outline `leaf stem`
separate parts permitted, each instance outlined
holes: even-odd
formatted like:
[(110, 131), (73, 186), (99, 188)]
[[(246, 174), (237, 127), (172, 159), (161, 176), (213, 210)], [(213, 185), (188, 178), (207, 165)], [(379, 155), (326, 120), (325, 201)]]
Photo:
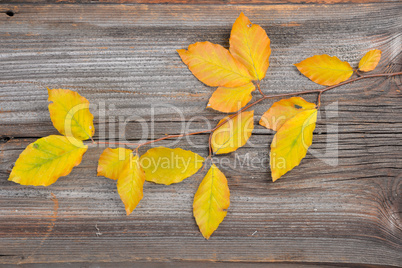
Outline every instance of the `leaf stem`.
[(256, 84), (257, 88), (262, 96), (266, 96), (265, 95), (262, 91), (260, 87), (260, 82), (259, 80)]

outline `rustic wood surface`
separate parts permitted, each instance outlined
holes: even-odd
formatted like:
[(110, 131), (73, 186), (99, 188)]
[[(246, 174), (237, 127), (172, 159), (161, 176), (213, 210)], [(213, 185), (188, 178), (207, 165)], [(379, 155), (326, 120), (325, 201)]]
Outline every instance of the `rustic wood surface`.
[[(115, 182), (96, 175), (97, 159), (104, 148), (91, 148), (85, 155), (81, 165), (49, 187), (27, 187), (6, 181), (14, 163), (25, 147), (37, 138), (57, 133), (49, 119), (46, 86), (75, 89), (91, 102), (97, 130), (95, 139), (125, 139), (129, 141), (204, 129), (217, 123), (222, 114), (204, 108), (213, 90), (199, 82), (181, 61), (175, 50), (195, 42), (207, 40), (227, 47), (231, 26), (241, 11), (265, 29), (271, 39), (272, 52), (267, 77), (262, 85), (264, 93), (294, 92), (319, 87), (301, 75), (292, 64), (315, 54), (335, 55), (355, 66), (366, 51), (375, 47), (384, 51), (378, 72), (400, 71), (402, 62), (402, 6), (400, 2), (326, 5), (301, 4), (257, 5), (261, 0), (246, 6), (246, 1), (224, 1), (235, 5), (207, 5), (218, 1), (203, 1), (203, 5), (190, 5), (196, 1), (175, 1), (178, 5), (161, 5), (81, 4), (88, 1), (67, 1), (73, 4), (37, 0), (0, 2), (0, 146), (0, 264), (35, 264), (51, 263), (84, 265), (89, 262), (111, 266), (130, 266), (134, 261), (141, 265), (171, 267), (206, 266), (210, 262), (221, 262), (223, 268), (234, 262), (245, 262), (237, 267), (251, 267), (253, 262), (277, 264), (279, 268), (294, 265), (358, 266), (363, 265), (402, 266), (402, 152), (402, 108), (401, 77), (364, 80), (325, 93), (311, 151), (299, 166), (275, 183), (271, 182), (267, 161), (268, 149), (274, 133), (261, 127), (256, 127), (248, 145), (225, 157), (215, 158), (228, 178), (231, 195), (231, 204), (226, 218), (208, 242), (201, 236), (192, 216), (192, 198), (206, 170), (176, 185), (164, 186), (146, 183), (144, 198), (132, 215), (127, 217), (116, 190)], [(199, 135), (173, 142), (165, 141), (157, 144), (190, 149), (206, 157), (208, 135)], [(255, 123), (273, 101), (268, 101), (255, 107)], [(265, 159), (261, 165), (240, 164), (247, 159)], [(307, 100), (314, 101), (316, 96), (306, 96)]]

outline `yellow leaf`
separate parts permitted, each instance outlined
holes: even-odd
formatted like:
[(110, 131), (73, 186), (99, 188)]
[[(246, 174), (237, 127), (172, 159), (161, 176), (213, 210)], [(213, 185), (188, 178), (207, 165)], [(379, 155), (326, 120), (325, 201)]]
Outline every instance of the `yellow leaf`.
[(27, 146), (27, 148), (20, 154), (10, 175), (9, 180), (23, 185), (46, 186), (53, 184), (59, 177), (68, 175), (74, 167), (80, 164), (83, 155), (86, 151), (88, 147), (83, 144), (81, 140), (78, 140), (72, 137), (68, 137), (56, 135), (52, 135), (42, 138), (41, 138)]
[(196, 173), (202, 166), (205, 159), (193, 152), (179, 148), (173, 149), (162, 147), (156, 147), (148, 150), (145, 154), (141, 156), (140, 161), (141, 166), (144, 171), (147, 180), (155, 183), (168, 185), (180, 182)]
[(145, 179), (145, 175), (139, 164), (139, 158), (137, 155), (133, 157), (130, 153), (131, 158), (121, 171), (118, 176), (117, 185), (117, 189), (121, 199), (125, 206), (126, 211), (127, 215), (131, 214), (138, 204), (143, 197), (143, 186)]
[(353, 70), (349, 63), (340, 60), (335, 56), (332, 57), (327, 55), (316, 55), (306, 59), (300, 63), (294, 64), (300, 72), (316, 83), (327, 86), (335, 85), (344, 81), (348, 79), (353, 74)]
[(294, 168), (295, 166), (299, 165), (300, 161), (304, 158), (310, 145), (312, 144), (313, 132), (315, 128), (315, 124), (317, 119), (317, 109), (312, 109), (308, 110), (304, 110), (297, 114), (293, 117), (286, 121), (278, 131), (274, 137), (274, 139), (271, 145), (270, 162), (272, 176), (272, 180), (275, 181), (287, 172)]
[(106, 148), (101, 155), (99, 159), (97, 171), (97, 176), (103, 176), (115, 180), (117, 180), (121, 171), (128, 162), (129, 162), (132, 151), (128, 149), (122, 148), (110, 149), (112, 148)]
[(244, 65), (252, 76), (254, 80), (262, 80), (265, 76), (267, 70), (269, 66), (269, 57), (271, 53), (270, 45), (270, 41), (264, 29), (256, 24), (252, 24), (248, 18), (243, 14), (242, 12), (233, 25), (230, 38), (230, 52), (233, 56), (236, 59)]
[(231, 55), (228, 50), (219, 45), (208, 42), (198, 42), (189, 46), (188, 50), (182, 49), (177, 50), (182, 60), (189, 68), (192, 73), (202, 82), (209, 86), (236, 87), (244, 85), (248, 83), (252, 80), (252, 77), (244, 66)]
[[(226, 122), (213, 132), (211, 140), (212, 149), (214, 153), (219, 154), (223, 154), (232, 152), (245, 145), (247, 141), (251, 135), (254, 127), (254, 120), (253, 122), (254, 111), (247, 112), (243, 112), (231, 119)], [(228, 116), (219, 121), (218, 125), (226, 120), (230, 116)]]
[(285, 122), (296, 115), (302, 111), (307, 110), (314, 109), (316, 106), (316, 104), (305, 101), (302, 97), (293, 97), (289, 99), (283, 99), (279, 101), (274, 103), (269, 110), (264, 113), (260, 120), (260, 125), (264, 126), (269, 129), (276, 131), (278, 131)]
[(231, 112), (235, 112), (246, 105), (252, 98), (251, 92), (255, 90), (255, 87), (253, 83), (249, 83), (240, 87), (231, 88), (219, 87), (212, 95), (206, 108), (211, 108), (218, 111), (227, 113)]
[(378, 64), (380, 60), (382, 51), (375, 49), (373, 50), (371, 50), (365, 54), (361, 60), (360, 60), (358, 69), (361, 71), (366, 72), (374, 70)]
[(51, 119), (54, 126), (60, 133), (66, 136), (72, 136), (81, 140), (85, 140), (91, 138), (94, 133), (93, 116), (89, 110), (89, 103), (87, 99), (81, 96), (76, 92), (66, 89), (48, 89), (49, 96), (48, 101), (54, 102), (48, 105)]
[(193, 214), (201, 232), (207, 240), (218, 227), (225, 217), (227, 213), (227, 210), (230, 204), (230, 193), (225, 175), (213, 164), (201, 183), (194, 197), (193, 208)]

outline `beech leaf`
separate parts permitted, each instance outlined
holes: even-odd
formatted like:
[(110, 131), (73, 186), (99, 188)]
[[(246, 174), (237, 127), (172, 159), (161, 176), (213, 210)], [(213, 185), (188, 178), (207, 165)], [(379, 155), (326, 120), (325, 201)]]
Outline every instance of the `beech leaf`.
[(312, 57), (306, 59), (299, 63), (294, 64), (300, 72), (316, 83), (327, 86), (335, 85), (344, 81), (350, 78), (353, 73), (353, 70), (349, 63), (342, 61), (335, 56), (332, 57), (324, 54), (325, 55), (316, 55)]
[(203, 165), (204, 159), (199, 155), (190, 151), (179, 148), (172, 149), (163, 147), (156, 147), (148, 150), (140, 159), (141, 166), (145, 173), (145, 179), (155, 183), (168, 185), (180, 182), (196, 173)]
[(130, 156), (132, 152), (131, 150), (123, 148), (115, 148), (117, 149), (106, 148), (101, 155), (99, 159), (97, 171), (97, 176), (103, 176), (115, 180), (119, 179), (119, 174), (125, 166), (130, 160)]
[(219, 45), (208, 42), (198, 42), (189, 46), (188, 50), (182, 49), (177, 50), (181, 58), (195, 76), (202, 82), (209, 86), (236, 87), (244, 85), (250, 82), (253, 78), (244, 66), (231, 55), (228, 50)]
[(193, 208), (193, 214), (200, 230), (204, 237), (208, 240), (212, 233), (216, 230), (227, 214), (227, 210), (230, 204), (230, 192), (225, 175), (213, 164), (202, 181), (194, 197)]
[(219, 87), (212, 95), (206, 108), (211, 108), (218, 111), (228, 113), (237, 111), (241, 108), (245, 106), (252, 98), (251, 92), (255, 90), (255, 85), (251, 82), (245, 85), (233, 88)]
[[(253, 122), (254, 111), (249, 111), (247, 112), (243, 112), (231, 119), (226, 122), (214, 131), (212, 135), (211, 142), (213, 152), (217, 154), (222, 154), (229, 153), (235, 151), (240, 147), (244, 146), (251, 135), (254, 128), (254, 120)], [(229, 116), (227, 116), (220, 121), (218, 125), (225, 121)]]
[(51, 135), (40, 139), (28, 145), (26, 149), (21, 153), (14, 166), (8, 180), (24, 185), (43, 186), (47, 186), (56, 182), (59, 177), (68, 175), (74, 167), (80, 164), (83, 155), (89, 146), (84, 145), (83, 142), (72, 137), (68, 137), (57, 135)]
[(312, 143), (313, 133), (317, 118), (317, 109), (302, 110), (294, 116), (288, 119), (279, 129), (275, 135), (272, 144), (271, 142), (270, 163), (272, 176), (272, 180), (275, 181), (283, 175), (298, 165), (305, 156), (309, 147)]
[(270, 109), (263, 114), (260, 120), (260, 125), (273, 130), (278, 131), (284, 123), (294, 116), (302, 111), (307, 110), (314, 109), (316, 106), (316, 104), (305, 101), (302, 97), (293, 97), (289, 99), (283, 99), (273, 104)]
[(253, 80), (262, 80), (265, 76), (267, 70), (269, 66), (269, 57), (271, 53), (270, 45), (270, 41), (264, 29), (256, 24), (252, 24), (248, 18), (242, 12), (233, 25), (229, 42), (230, 42), (230, 51), (233, 56), (246, 67), (253, 78)]
[(49, 96), (48, 101), (54, 102), (49, 105), (50, 118), (55, 128), (62, 134), (66, 136), (72, 136), (83, 141), (90, 138), (94, 135), (93, 115), (89, 112), (89, 104), (88, 100), (80, 95), (76, 92), (66, 89), (48, 89)]
[(358, 69), (361, 71), (366, 72), (374, 70), (378, 64), (381, 58), (381, 53), (383, 53), (379, 50), (376, 49), (372, 50), (371, 50), (364, 55), (361, 60), (360, 60)]
[(145, 175), (139, 164), (139, 158), (137, 155), (133, 157), (131, 153), (129, 160), (119, 173), (117, 183), (117, 189), (121, 199), (124, 204), (127, 215), (130, 215), (135, 208), (143, 197), (143, 185), (145, 181)]

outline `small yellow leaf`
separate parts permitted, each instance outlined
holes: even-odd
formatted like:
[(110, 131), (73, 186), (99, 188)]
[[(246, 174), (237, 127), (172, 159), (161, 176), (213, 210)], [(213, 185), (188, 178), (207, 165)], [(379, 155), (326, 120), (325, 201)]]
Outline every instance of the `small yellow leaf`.
[(273, 104), (270, 109), (266, 111), (263, 115), (260, 120), (260, 125), (273, 130), (278, 131), (285, 122), (296, 115), (302, 111), (307, 110), (314, 109), (316, 106), (316, 104), (305, 101), (302, 97), (293, 97), (289, 99), (283, 99)]
[(145, 175), (139, 164), (139, 158), (137, 155), (133, 157), (130, 153), (131, 158), (121, 171), (118, 176), (117, 185), (117, 189), (121, 199), (125, 206), (126, 212), (129, 216), (135, 208), (143, 197), (143, 186), (145, 179)]
[(208, 42), (198, 42), (189, 46), (188, 50), (182, 49), (177, 50), (181, 58), (195, 76), (204, 83), (209, 86), (236, 87), (244, 85), (248, 83), (252, 80), (252, 77), (244, 66), (231, 55), (228, 50), (219, 45)]
[(201, 232), (206, 239), (209, 239), (213, 232), (216, 230), (227, 214), (227, 210), (230, 204), (230, 193), (225, 175), (213, 164), (201, 183), (194, 197), (193, 208), (193, 214)]
[(206, 108), (211, 108), (218, 111), (228, 113), (237, 111), (241, 108), (245, 106), (252, 98), (251, 92), (255, 90), (255, 87), (253, 83), (249, 83), (240, 87), (231, 88), (219, 87), (212, 95)]
[(300, 72), (316, 83), (327, 86), (335, 85), (342, 82), (347, 80), (353, 74), (353, 70), (349, 63), (340, 60), (335, 56), (332, 57), (324, 54), (325, 55), (316, 55), (312, 57), (306, 59), (299, 63), (294, 64)]
[(373, 50), (371, 50), (365, 54), (359, 63), (359, 70), (365, 72), (371, 71), (375, 69), (379, 62), (381, 58), (381, 53), (383, 53), (379, 50), (375, 49)]
[(97, 176), (103, 176), (115, 180), (117, 180), (121, 171), (125, 166), (129, 162), (132, 151), (128, 149), (122, 148), (110, 149), (112, 148), (106, 148), (101, 155), (99, 159), (97, 171)]
[[(254, 127), (254, 120), (253, 122), (254, 111), (247, 112), (243, 112), (231, 119), (226, 122), (213, 132), (211, 140), (212, 149), (214, 153), (219, 154), (223, 154), (232, 152), (245, 145), (247, 141), (251, 135)], [(226, 120), (230, 116), (228, 116), (219, 121), (218, 125)]]
[(308, 110), (304, 110), (287, 120), (277, 132), (271, 145), (270, 159), (270, 163), (272, 176), (272, 180), (275, 181), (283, 175), (298, 165), (305, 156), (309, 147), (312, 143), (313, 133), (317, 118), (317, 109), (312, 109)]
[(236, 59), (244, 65), (252, 76), (254, 80), (262, 80), (265, 76), (267, 70), (269, 66), (269, 57), (271, 53), (270, 45), (270, 41), (264, 29), (256, 24), (252, 24), (248, 18), (243, 14), (242, 12), (233, 25), (230, 38), (230, 52), (233, 56)]
[(148, 150), (145, 154), (141, 156), (140, 161), (141, 166), (145, 173), (147, 181), (150, 181), (155, 183), (168, 185), (180, 182), (196, 173), (203, 165), (204, 159), (199, 155), (190, 151), (179, 148), (173, 149), (162, 147), (156, 147)]
[(74, 167), (80, 164), (83, 155), (86, 151), (88, 147), (83, 144), (81, 140), (78, 140), (72, 137), (68, 137), (56, 135), (53, 135), (41, 138), (27, 146), (27, 148), (21, 153), (14, 166), (8, 180), (24, 185), (43, 186), (47, 186), (56, 182), (59, 177), (68, 175)]
[(66, 89), (48, 89), (49, 96), (48, 101), (54, 102), (48, 105), (51, 119), (54, 126), (60, 133), (66, 136), (72, 136), (83, 141), (90, 138), (94, 135), (93, 115), (89, 112), (89, 104), (88, 100), (80, 95), (76, 92)]

